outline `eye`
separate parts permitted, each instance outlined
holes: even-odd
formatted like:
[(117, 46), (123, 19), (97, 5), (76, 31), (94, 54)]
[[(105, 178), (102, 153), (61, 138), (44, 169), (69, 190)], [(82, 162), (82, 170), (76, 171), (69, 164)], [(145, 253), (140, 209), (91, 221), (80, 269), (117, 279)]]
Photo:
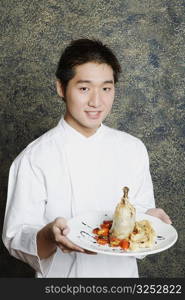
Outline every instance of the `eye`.
[(82, 87), (79, 89), (83, 92), (87, 92), (89, 89), (86, 87)]
[(109, 87), (105, 87), (102, 89), (106, 92), (108, 92), (112, 89)]

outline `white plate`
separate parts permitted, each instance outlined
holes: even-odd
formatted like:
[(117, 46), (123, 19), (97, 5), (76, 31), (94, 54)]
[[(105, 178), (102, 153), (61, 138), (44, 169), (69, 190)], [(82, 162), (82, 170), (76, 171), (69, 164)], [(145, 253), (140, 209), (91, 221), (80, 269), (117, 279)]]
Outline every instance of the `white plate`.
[(94, 238), (95, 235), (92, 232), (93, 229), (100, 226), (101, 222), (102, 224), (104, 220), (112, 220), (112, 213), (110, 212), (90, 211), (92, 212), (87, 212), (80, 216), (76, 216), (68, 221), (68, 225), (70, 229), (70, 231), (67, 237), (75, 244), (83, 248), (94, 252), (111, 255), (137, 256), (144, 255), (154, 254), (165, 250), (171, 247), (177, 240), (178, 236), (177, 232), (173, 226), (163, 222), (159, 219), (155, 217), (145, 214), (139, 214), (136, 216), (136, 220), (141, 220), (145, 219), (149, 220), (152, 226), (156, 232), (157, 238), (156, 236), (155, 244), (152, 249), (148, 248), (142, 248), (138, 251), (126, 251), (118, 247), (111, 247), (108, 245), (99, 245)]

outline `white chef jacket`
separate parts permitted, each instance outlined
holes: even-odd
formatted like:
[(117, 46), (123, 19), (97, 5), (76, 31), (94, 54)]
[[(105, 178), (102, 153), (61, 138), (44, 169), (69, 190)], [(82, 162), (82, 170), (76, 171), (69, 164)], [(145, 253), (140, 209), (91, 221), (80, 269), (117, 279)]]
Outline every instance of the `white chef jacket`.
[(10, 169), (7, 202), (3, 231), (3, 241), (11, 255), (29, 264), (36, 272), (36, 277), (61, 277), (65, 278), (76, 277), (120, 277), (125, 278), (138, 277), (138, 271), (136, 258), (131, 256), (123, 257), (100, 254), (92, 255), (74, 252), (70, 253), (64, 253), (58, 248), (54, 254), (46, 259), (39, 259), (37, 252), (36, 237), (38, 231), (48, 223), (61, 216), (67, 219), (90, 210), (107, 210), (114, 211), (117, 204), (122, 196), (124, 186), (129, 186), (129, 199), (136, 208), (137, 212), (146, 212), (146, 210), (155, 206), (152, 183), (149, 168), (149, 161), (147, 151), (144, 145), (139, 139), (124, 132), (113, 129), (101, 124), (96, 133), (89, 137), (84, 136), (73, 128), (62, 118), (56, 127), (47, 132), (27, 146), (14, 161)]

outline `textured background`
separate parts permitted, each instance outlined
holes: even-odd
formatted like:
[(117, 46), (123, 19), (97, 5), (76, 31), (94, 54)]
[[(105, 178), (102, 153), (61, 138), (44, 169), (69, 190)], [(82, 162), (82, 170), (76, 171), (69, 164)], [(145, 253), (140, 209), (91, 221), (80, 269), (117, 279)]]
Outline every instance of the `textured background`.
[[(139, 262), (140, 275), (146, 277), (184, 277), (185, 273), (184, 254), (184, 196), (185, 160), (184, 155), (185, 117), (184, 80), (185, 76), (184, 45), (183, 37), (185, 33), (184, 21), (185, 15), (185, 2), (181, 0), (115, 0), (91, 0), (83, 1), (41, 0), (37, 1), (17, 0), (1, 0), (1, 45), (0, 54), (1, 58), (0, 137), (0, 224), (2, 228), (6, 198), (8, 170), (12, 161), (27, 144), (55, 125), (64, 111), (63, 102), (56, 96), (54, 71), (62, 50), (71, 40), (82, 37), (99, 38), (114, 50), (121, 62), (123, 72), (117, 87), (117, 94), (112, 113), (107, 119), (105, 123), (110, 126), (126, 131), (142, 139), (149, 151), (152, 175), (157, 206), (163, 207), (171, 217), (179, 235), (178, 241), (172, 248), (159, 254), (149, 256)], [(11, 257), (1, 243), (0, 248), (0, 277), (33, 277), (33, 271), (26, 265)]]

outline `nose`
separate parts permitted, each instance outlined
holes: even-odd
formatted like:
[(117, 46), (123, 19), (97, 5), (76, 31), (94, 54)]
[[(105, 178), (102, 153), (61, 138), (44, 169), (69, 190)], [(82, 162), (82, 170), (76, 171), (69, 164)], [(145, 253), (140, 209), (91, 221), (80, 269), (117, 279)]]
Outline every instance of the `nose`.
[(101, 99), (100, 95), (98, 91), (94, 91), (91, 95), (91, 97), (89, 99), (88, 105), (92, 107), (99, 107), (101, 104)]

